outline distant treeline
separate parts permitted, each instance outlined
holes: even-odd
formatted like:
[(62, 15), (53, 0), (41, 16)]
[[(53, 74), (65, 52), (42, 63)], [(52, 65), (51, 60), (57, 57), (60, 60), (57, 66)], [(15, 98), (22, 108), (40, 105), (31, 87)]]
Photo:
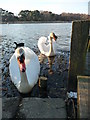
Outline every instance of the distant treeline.
[(3, 23), (10, 22), (26, 21), (28, 22), (31, 21), (43, 21), (41, 22), (46, 21), (46, 22), (49, 21), (66, 21), (81, 20), (90, 20), (90, 15), (83, 14), (79, 14), (67, 13), (64, 12), (59, 15), (57, 14), (51, 13), (53, 12), (45, 11), (39, 11), (37, 10), (33, 11), (25, 10), (21, 10), (18, 15), (19, 16), (15, 16), (14, 13), (10, 12), (7, 11), (2, 9), (1, 7), (0, 9), (0, 15), (2, 19), (2, 20)]

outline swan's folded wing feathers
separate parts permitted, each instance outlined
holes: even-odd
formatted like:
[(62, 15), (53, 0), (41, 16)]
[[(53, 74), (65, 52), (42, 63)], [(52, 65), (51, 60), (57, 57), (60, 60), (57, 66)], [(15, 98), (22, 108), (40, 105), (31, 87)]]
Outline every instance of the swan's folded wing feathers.
[(47, 38), (43, 36), (41, 37), (40, 37), (38, 42), (41, 43), (46, 43), (47, 42)]
[(32, 50), (27, 47), (24, 48), (25, 54), (26, 59), (29, 59), (27, 58), (32, 59), (33, 58), (35, 54)]
[(32, 85), (33, 85), (37, 83), (38, 78), (40, 71), (40, 64), (37, 56), (34, 56), (33, 59), (32, 59), (28, 62), (31, 62), (27, 65), (26, 66), (26, 71), (28, 80), (31, 86)]
[(40, 37), (38, 43), (38, 47), (41, 53), (44, 54), (48, 53), (49, 52), (50, 44), (49, 46), (48, 41), (46, 37)]
[(40, 71), (40, 65), (39, 60), (37, 56), (32, 50), (27, 47), (24, 48), (25, 52), (25, 58), (26, 72), (28, 81), (31, 87), (32, 86), (33, 87), (37, 82)]
[(19, 68), (16, 58), (15, 54), (14, 53), (10, 60), (10, 62), (9, 69), (12, 81), (12, 83), (13, 81), (16, 86), (18, 82), (19, 83), (21, 79), (20, 74)]

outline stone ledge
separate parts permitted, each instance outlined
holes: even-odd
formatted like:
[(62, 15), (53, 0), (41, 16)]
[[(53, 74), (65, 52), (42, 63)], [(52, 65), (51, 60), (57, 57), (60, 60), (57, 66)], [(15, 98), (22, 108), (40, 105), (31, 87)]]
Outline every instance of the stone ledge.
[(14, 116), (15, 116), (18, 109), (18, 105), (19, 105), (20, 98), (14, 97), (16, 98), (2, 98), (2, 118), (14, 118)]
[(22, 98), (22, 100), (19, 98), (3, 98), (2, 101), (2, 116), (3, 120), (5, 118), (25, 118), (23, 119), (28, 118), (67, 118), (66, 109), (65, 101), (61, 98)]
[(59, 98), (24, 98), (22, 101), (22, 103), (20, 107), (20, 109), (18, 113), (18, 117), (16, 118), (65, 118), (67, 117), (66, 113), (66, 109), (65, 102), (63, 99)]

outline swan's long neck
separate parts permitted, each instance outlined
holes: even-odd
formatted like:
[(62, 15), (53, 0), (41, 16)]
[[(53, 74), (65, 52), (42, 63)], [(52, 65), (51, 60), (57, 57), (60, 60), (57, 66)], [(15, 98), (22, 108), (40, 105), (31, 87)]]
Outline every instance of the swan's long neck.
[(25, 83), (23, 82), (28, 83), (26, 72), (21, 72), (20, 70), (21, 82)]
[(52, 42), (52, 38), (50, 38), (50, 48), (49, 52), (50, 54), (54, 54), (53, 46)]

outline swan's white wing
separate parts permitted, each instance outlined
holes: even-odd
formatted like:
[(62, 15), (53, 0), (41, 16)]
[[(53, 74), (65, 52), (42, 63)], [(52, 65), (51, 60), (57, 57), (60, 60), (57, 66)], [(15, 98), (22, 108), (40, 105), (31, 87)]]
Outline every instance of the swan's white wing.
[(49, 45), (46, 37), (40, 37), (38, 41), (38, 47), (41, 53), (44, 54), (48, 53), (50, 48), (50, 45)]
[(40, 69), (39, 61), (38, 63), (36, 57), (34, 60), (30, 60), (30, 64), (26, 65), (26, 72), (28, 81), (31, 87), (32, 86), (33, 86), (37, 83), (39, 75)]
[(32, 59), (35, 54), (32, 50), (27, 47), (22, 48), (24, 49), (25, 55), (25, 64), (27, 64), (29, 59)]
[(9, 69), (12, 82), (15, 82), (13, 83), (17, 86), (21, 79), (20, 74), (19, 68), (15, 54), (16, 53), (14, 53), (10, 60), (10, 62)]
[(38, 42), (42, 43), (46, 43), (47, 42), (47, 38), (43, 36), (41, 37), (40, 37)]
[(25, 57), (26, 61), (25, 59), (26, 68), (26, 72), (28, 81), (31, 87), (32, 86), (33, 87), (37, 82), (40, 71), (40, 65), (37, 55), (30, 49), (26, 47), (25, 48), (25, 55), (26, 59)]

